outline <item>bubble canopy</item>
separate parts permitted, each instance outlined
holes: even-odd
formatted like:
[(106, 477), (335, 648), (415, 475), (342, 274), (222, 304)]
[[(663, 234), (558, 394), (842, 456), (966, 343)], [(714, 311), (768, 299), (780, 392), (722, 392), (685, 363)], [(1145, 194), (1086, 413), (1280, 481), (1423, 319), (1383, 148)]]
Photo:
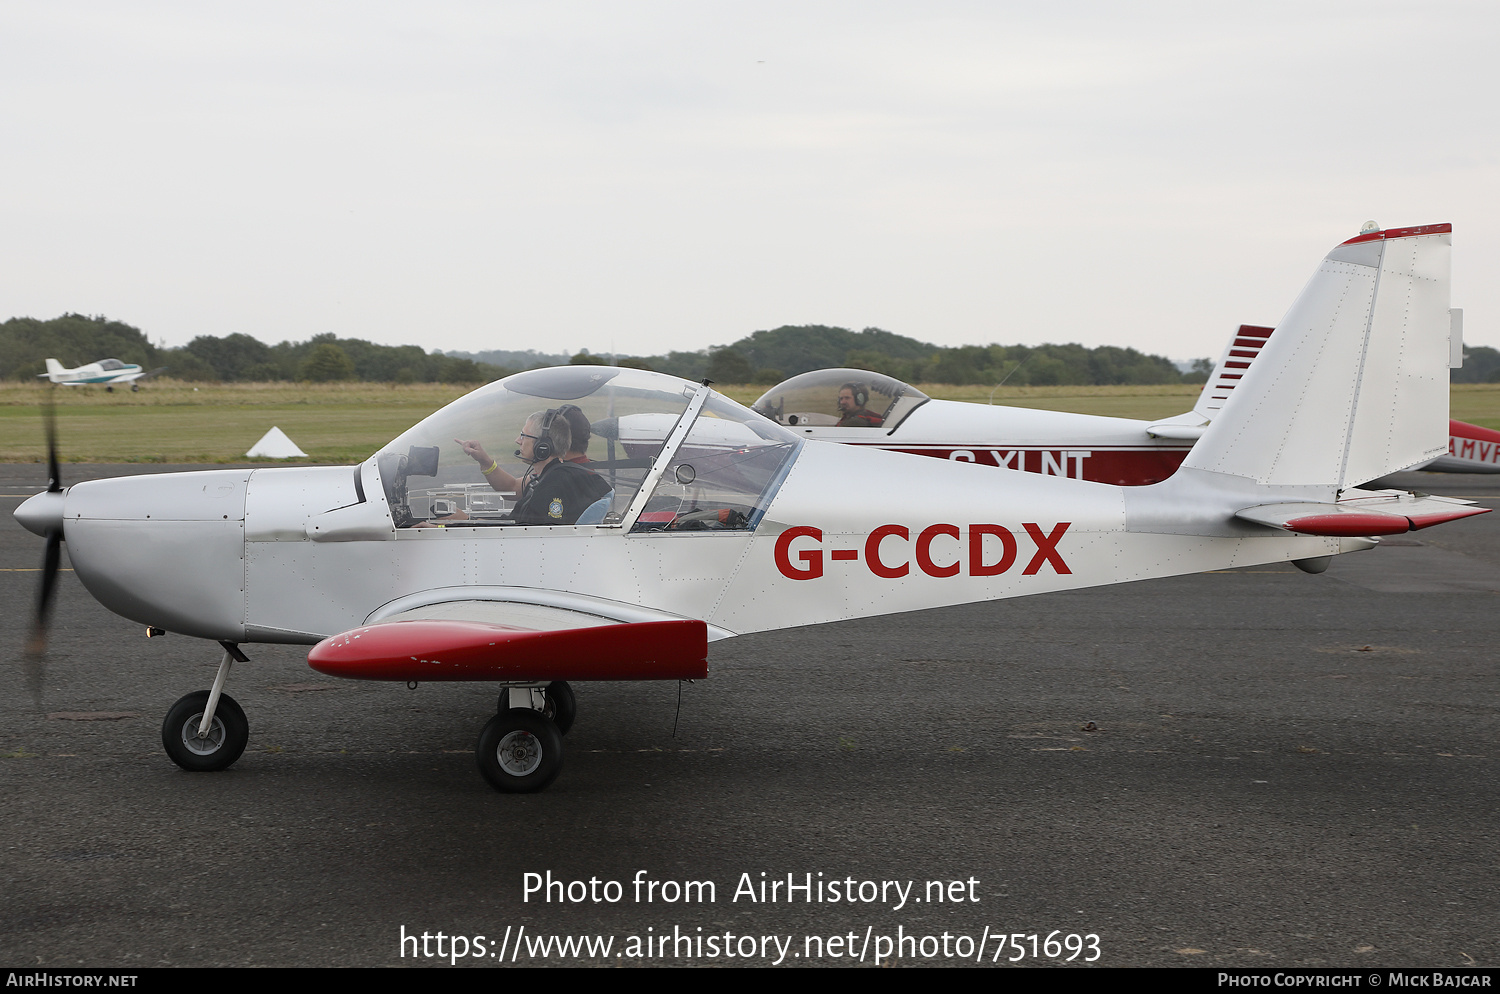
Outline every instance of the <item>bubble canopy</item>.
[(522, 477), (529, 465), (519, 458), (518, 438), (529, 418), (571, 405), (587, 425), (587, 435), (575, 430), (572, 452), (582, 452), (582, 465), (608, 483), (611, 492), (585, 524), (653, 531), (745, 531), (755, 527), (803, 443), (792, 433), (709, 389), (668, 375), (627, 368), (583, 365), (526, 371), (489, 384), (445, 406), (395, 439), (374, 456), (397, 526), (405, 527), (438, 518), (467, 527), (508, 524), (516, 494), (495, 489), (459, 443), (474, 440), (512, 477)]
[[(850, 368), (830, 368), (803, 373), (786, 380), (766, 391), (752, 406), (756, 412), (779, 424), (803, 427), (846, 427), (866, 429), (877, 428), (890, 433), (914, 410), (930, 399), (925, 393), (897, 379), (869, 371)], [(859, 414), (851, 417), (851, 409), (840, 407), (840, 396), (849, 393)]]

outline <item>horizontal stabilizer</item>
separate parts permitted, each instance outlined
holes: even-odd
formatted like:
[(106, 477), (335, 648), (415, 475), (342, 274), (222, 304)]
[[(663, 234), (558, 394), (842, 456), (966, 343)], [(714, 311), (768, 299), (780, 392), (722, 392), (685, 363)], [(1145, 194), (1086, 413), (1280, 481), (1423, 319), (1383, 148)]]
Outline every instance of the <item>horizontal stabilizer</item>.
[(1470, 502), (1455, 499), (1388, 492), (1349, 491), (1356, 496), (1336, 503), (1320, 502), (1297, 502), (1260, 505), (1235, 512), (1237, 518), (1300, 534), (1338, 537), (1371, 536), (1399, 534), (1458, 519), (1488, 512), (1488, 508), (1477, 507)]
[(1168, 422), (1159, 422), (1148, 426), (1147, 432), (1151, 437), (1178, 440), (1195, 441), (1201, 437), (1207, 429), (1207, 424), (1179, 424)]
[(405, 681), (506, 681), (699, 679), (707, 676), (707, 625), (699, 620), (656, 621), (552, 630), (525, 629), (495, 623), (445, 619), (394, 621), (354, 629), (323, 640), (310, 651), (307, 659), (314, 670), (333, 676), (358, 679)]

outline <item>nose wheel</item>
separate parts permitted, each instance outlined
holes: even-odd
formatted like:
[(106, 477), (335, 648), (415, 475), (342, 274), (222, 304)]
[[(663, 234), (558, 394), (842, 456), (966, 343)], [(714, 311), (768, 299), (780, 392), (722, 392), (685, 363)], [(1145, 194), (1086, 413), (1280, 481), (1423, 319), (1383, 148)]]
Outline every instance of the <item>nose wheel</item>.
[(226, 769), (240, 758), (248, 742), (248, 722), (242, 709), (235, 700), (222, 692), (233, 662), (248, 660), (235, 643), (221, 642), (224, 651), (212, 689), (188, 694), (177, 701), (168, 712), (162, 727), (162, 743), (169, 757), (181, 768), (194, 772), (208, 772)]
[(168, 712), (162, 728), (162, 743), (169, 757), (183, 769), (196, 772), (222, 771), (239, 759), (248, 742), (248, 722), (243, 711), (231, 696), (220, 694), (208, 730), (202, 730), (202, 720), (208, 705), (210, 691), (200, 691), (181, 697)]
[(527, 793), (542, 790), (555, 779), (562, 767), (562, 737), (553, 721), (531, 708), (512, 708), (498, 714), (485, 725), (479, 737), (476, 756), (481, 775), (497, 790), (508, 793)]

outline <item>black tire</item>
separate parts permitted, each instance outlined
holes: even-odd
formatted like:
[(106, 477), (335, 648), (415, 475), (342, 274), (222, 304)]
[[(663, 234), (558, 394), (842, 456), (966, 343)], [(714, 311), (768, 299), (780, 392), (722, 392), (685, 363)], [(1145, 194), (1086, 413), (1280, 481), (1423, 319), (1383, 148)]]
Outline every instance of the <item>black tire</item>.
[(560, 734), (565, 736), (574, 723), (577, 711), (576, 697), (567, 681), (554, 681), (545, 689), (546, 709), (541, 713), (555, 724)]
[(215, 712), (213, 725), (206, 739), (197, 739), (197, 731), (208, 702), (210, 691), (200, 691), (183, 696), (169, 710), (162, 726), (162, 743), (169, 757), (181, 768), (195, 772), (208, 772), (226, 769), (240, 758), (248, 742), (248, 722), (242, 709), (232, 697), (221, 693)]
[(476, 757), (481, 774), (497, 790), (508, 793), (526, 793), (542, 790), (556, 778), (562, 767), (562, 738), (555, 725), (539, 713), (527, 708), (514, 708), (497, 715), (486, 724), (478, 740)]
[[(559, 734), (566, 735), (575, 722), (577, 710), (576, 696), (567, 681), (555, 681), (544, 689), (545, 706), (539, 713), (553, 722), (557, 727)], [(497, 703), (497, 711), (502, 714), (510, 709), (509, 690), (500, 692)]]

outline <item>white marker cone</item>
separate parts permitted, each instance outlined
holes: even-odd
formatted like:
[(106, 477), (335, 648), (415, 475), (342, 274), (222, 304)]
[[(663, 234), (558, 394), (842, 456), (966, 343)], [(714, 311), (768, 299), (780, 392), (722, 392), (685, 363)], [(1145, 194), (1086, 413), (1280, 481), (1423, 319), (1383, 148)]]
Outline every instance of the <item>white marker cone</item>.
[(276, 458), (280, 459), (307, 456), (279, 427), (273, 427), (246, 453), (246, 457)]

